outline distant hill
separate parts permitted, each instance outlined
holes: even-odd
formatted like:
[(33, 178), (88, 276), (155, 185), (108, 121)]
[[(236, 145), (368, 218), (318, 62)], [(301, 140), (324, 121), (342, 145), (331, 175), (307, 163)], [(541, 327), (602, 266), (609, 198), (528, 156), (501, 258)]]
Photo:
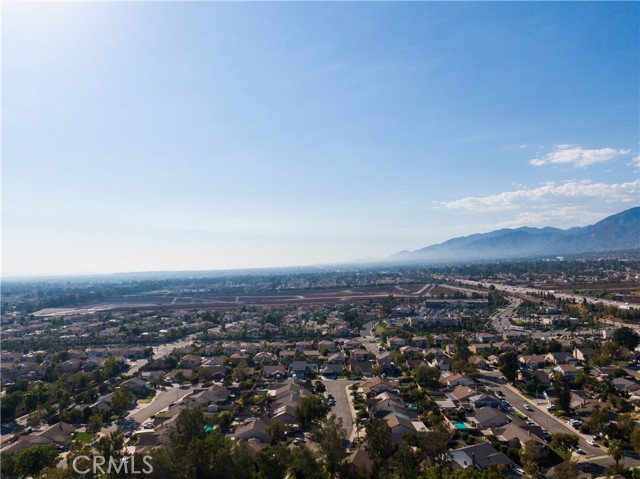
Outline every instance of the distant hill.
[(550, 227), (540, 228), (523, 227), (515, 229), (503, 229), (490, 232), (451, 239), (443, 243), (430, 246), (413, 251), (402, 251), (386, 258), (385, 261), (402, 262), (456, 260), (501, 259), (519, 257), (558, 255), (640, 248), (640, 207), (635, 207), (608, 217), (593, 225), (582, 227), (576, 227), (565, 230)]

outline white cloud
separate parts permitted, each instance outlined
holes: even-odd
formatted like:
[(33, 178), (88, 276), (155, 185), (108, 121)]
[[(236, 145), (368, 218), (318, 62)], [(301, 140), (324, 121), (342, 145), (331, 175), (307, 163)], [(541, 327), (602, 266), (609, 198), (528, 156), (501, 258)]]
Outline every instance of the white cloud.
[(574, 166), (583, 168), (593, 164), (609, 161), (624, 155), (630, 154), (630, 150), (609, 148), (592, 149), (588, 149), (573, 145), (558, 145), (556, 149), (540, 158), (530, 160), (530, 164), (536, 166), (541, 166), (547, 164), (573, 164)]
[(535, 188), (522, 188), (493, 195), (477, 196), (471, 196), (448, 202), (440, 202), (441, 206), (450, 209), (460, 209), (472, 212), (493, 212), (520, 209), (525, 210), (548, 208), (554, 206), (566, 206), (567, 202), (584, 201), (590, 199), (597, 199), (602, 203), (610, 204), (615, 203), (637, 203), (640, 191), (640, 179), (631, 182), (610, 184), (602, 183), (594, 183), (589, 180), (570, 181), (557, 185), (553, 181)]
[(635, 156), (637, 157), (632, 158), (628, 164), (628, 166), (630, 166), (634, 168), (640, 168), (640, 156)]

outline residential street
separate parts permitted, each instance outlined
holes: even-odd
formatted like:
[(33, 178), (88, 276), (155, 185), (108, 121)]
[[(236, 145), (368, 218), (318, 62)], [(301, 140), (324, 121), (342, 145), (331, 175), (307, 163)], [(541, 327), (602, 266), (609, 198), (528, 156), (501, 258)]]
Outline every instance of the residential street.
[(347, 437), (351, 437), (354, 424), (353, 410), (349, 398), (350, 392), (348, 388), (353, 384), (357, 383), (361, 383), (364, 381), (344, 380), (333, 380), (325, 379), (321, 381), (327, 389), (327, 392), (333, 395), (337, 404), (331, 408), (331, 413), (342, 419), (344, 427), (347, 433)]
[(193, 392), (194, 388), (193, 385), (186, 389), (182, 389), (177, 386), (168, 387), (166, 391), (158, 391), (152, 402), (147, 404), (142, 403), (128, 415), (128, 418), (133, 420), (141, 424), (148, 420), (151, 416), (168, 407), (172, 404), (188, 394)]

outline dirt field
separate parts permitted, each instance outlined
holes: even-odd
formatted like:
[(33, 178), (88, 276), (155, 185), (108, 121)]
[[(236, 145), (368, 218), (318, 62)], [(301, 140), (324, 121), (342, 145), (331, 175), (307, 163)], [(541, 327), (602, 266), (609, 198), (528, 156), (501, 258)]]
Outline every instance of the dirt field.
[[(601, 292), (614, 295), (616, 297), (608, 298), (631, 303), (640, 304), (640, 281), (627, 281), (629, 282), (603, 283), (565, 283), (543, 284), (535, 284), (536, 288), (570, 294), (576, 291), (580, 291), (580, 294), (588, 295), (588, 292), (596, 293)], [(595, 293), (588, 296), (597, 296)]]
[(390, 295), (399, 298), (418, 298), (413, 293), (420, 290), (424, 285), (414, 285), (404, 286), (400, 289), (393, 285), (385, 286), (363, 287), (348, 289), (339, 288), (306, 290), (288, 290), (284, 292), (273, 292), (242, 294), (208, 294), (200, 296), (191, 295), (185, 296), (164, 294), (160, 295), (142, 295), (134, 297), (110, 298), (98, 303), (75, 307), (63, 308), (50, 308), (36, 312), (36, 316), (53, 316), (77, 314), (85, 314), (109, 311), (148, 310), (226, 309), (254, 305), (267, 305), (280, 306), (296, 304), (300, 305), (321, 303), (331, 304), (365, 302), (371, 300), (379, 300)]

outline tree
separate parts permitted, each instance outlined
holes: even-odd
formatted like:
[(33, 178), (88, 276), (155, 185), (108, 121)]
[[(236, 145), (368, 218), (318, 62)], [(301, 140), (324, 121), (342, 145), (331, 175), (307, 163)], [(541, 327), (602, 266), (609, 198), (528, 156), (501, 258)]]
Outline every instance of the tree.
[(212, 375), (211, 370), (205, 367), (201, 366), (195, 370), (196, 374), (200, 380), (204, 382), (213, 380), (212, 379)]
[(96, 413), (91, 415), (88, 422), (86, 427), (86, 431), (90, 433), (95, 433), (99, 432), (102, 428), (104, 424), (102, 414)]
[(402, 442), (398, 449), (393, 456), (392, 461), (392, 465), (395, 475), (396, 476), (405, 479), (416, 479), (419, 475), (421, 468), (421, 463), (418, 451), (410, 446), (406, 442)]
[(563, 433), (553, 433), (552, 438), (550, 442), (550, 446), (555, 449), (559, 449), (565, 453), (565, 454), (577, 447), (579, 443), (579, 437), (573, 434)]
[(615, 461), (615, 468), (617, 472), (619, 469), (619, 463), (623, 456), (623, 445), (622, 441), (616, 439), (609, 441), (608, 449), (608, 453), (611, 458)]
[(335, 477), (339, 465), (344, 455), (343, 444), (347, 437), (346, 431), (343, 427), (342, 419), (332, 414), (324, 423), (318, 432), (320, 450), (326, 466), (331, 478)]
[(326, 477), (321, 465), (317, 459), (316, 454), (304, 445), (302, 445), (292, 450), (290, 462), (290, 476), (294, 479), (324, 479)]
[(98, 442), (97, 447), (99, 454), (108, 461), (111, 457), (119, 461), (124, 455), (124, 435), (118, 431), (112, 431), (109, 435), (101, 437)]
[(128, 389), (124, 388), (119, 388), (114, 391), (111, 400), (111, 404), (112, 410), (114, 414), (120, 416), (124, 414), (131, 406), (133, 399), (132, 393)]
[(517, 375), (519, 368), (518, 352), (513, 351), (509, 351), (504, 353), (499, 356), (498, 367), (499, 370), (505, 377), (509, 382), (513, 382), (517, 379)]
[[(289, 467), (291, 458), (291, 454), (288, 448), (281, 444), (273, 446), (268, 446), (259, 451), (257, 458), (257, 479), (283, 479), (286, 477)], [(227, 476), (218, 476), (221, 477), (229, 477)]]
[(571, 408), (571, 387), (567, 380), (563, 377), (557, 374), (554, 382), (554, 386), (556, 397), (555, 401), (555, 405), (558, 409), (566, 412), (570, 412)]
[(176, 427), (171, 436), (172, 444), (185, 446), (195, 439), (204, 439), (206, 423), (202, 409), (196, 408), (186, 408), (181, 410), (176, 421)]
[(237, 381), (244, 381), (248, 376), (249, 369), (248, 364), (244, 361), (242, 361), (233, 369), (232, 374), (233, 379)]
[(271, 440), (271, 443), (274, 444), (286, 440), (286, 436), (287, 426), (279, 420), (273, 420), (266, 426), (265, 431)]
[(630, 435), (629, 441), (631, 446), (636, 453), (640, 453), (640, 426), (636, 425), (632, 431)]
[[(43, 446), (35, 446), (22, 451), (17, 454), (15, 462), (15, 468), (18, 474), (25, 476), (36, 476), (45, 468), (53, 467), (58, 463), (59, 451), (56, 445), (45, 445)], [(4, 456), (3, 461), (4, 464)]]
[(534, 440), (530, 440), (525, 442), (520, 452), (521, 460), (525, 473), (525, 479), (538, 479), (541, 469), (540, 465), (536, 459), (537, 444)]
[(568, 460), (561, 463), (555, 467), (551, 476), (551, 479), (574, 479), (578, 477), (580, 473), (580, 469), (576, 463), (570, 460)]
[(389, 462), (395, 451), (395, 446), (391, 438), (391, 430), (386, 422), (380, 419), (371, 419), (366, 426), (366, 431), (367, 441), (365, 447), (366, 451), (374, 461), (375, 468), (383, 477), (389, 468)]
[(121, 370), (121, 364), (113, 357), (109, 357), (105, 362), (102, 370), (106, 378), (110, 378), (116, 376)]
[(610, 364), (617, 359), (620, 353), (620, 346), (616, 343), (612, 341), (606, 341), (601, 344), (599, 356), (595, 358), (595, 362), (599, 365), (606, 365)]
[(443, 467), (449, 460), (448, 449), (448, 445), (450, 438), (450, 432), (440, 423), (427, 432), (412, 432), (403, 434), (403, 442), (412, 448), (418, 455), (420, 464), (425, 464), (431, 466)]
[(602, 408), (597, 404), (593, 409), (591, 414), (588, 420), (586, 421), (585, 426), (591, 434), (600, 434), (604, 433), (605, 427), (614, 416), (613, 411), (608, 407)]
[(35, 428), (39, 427), (45, 420), (48, 415), (46, 408), (43, 406), (39, 406), (36, 410), (31, 413), (26, 421), (27, 425)]
[(416, 370), (414, 375), (416, 381), (421, 387), (426, 388), (435, 388), (439, 386), (439, 382), (441, 371), (437, 368), (432, 367), (425, 365), (420, 365)]
[(312, 396), (313, 397), (303, 397), (295, 410), (296, 418), (301, 426), (306, 429), (310, 428), (314, 422), (315, 422), (326, 416), (330, 409), (327, 403), (320, 398)]
[(464, 335), (460, 334), (454, 338), (454, 348), (453, 363), (451, 367), (452, 370), (461, 373), (469, 373), (476, 372), (477, 370), (474, 365), (470, 364), (468, 361), (471, 355), (471, 351), (469, 349), (469, 341)]
[(454, 361), (460, 361), (467, 362), (471, 354), (469, 347), (469, 342), (467, 338), (462, 334), (458, 334), (454, 339)]
[(614, 331), (612, 339), (616, 343), (621, 347), (627, 348), (628, 350), (633, 351), (640, 343), (640, 335), (636, 331), (629, 327), (625, 326), (619, 328)]

